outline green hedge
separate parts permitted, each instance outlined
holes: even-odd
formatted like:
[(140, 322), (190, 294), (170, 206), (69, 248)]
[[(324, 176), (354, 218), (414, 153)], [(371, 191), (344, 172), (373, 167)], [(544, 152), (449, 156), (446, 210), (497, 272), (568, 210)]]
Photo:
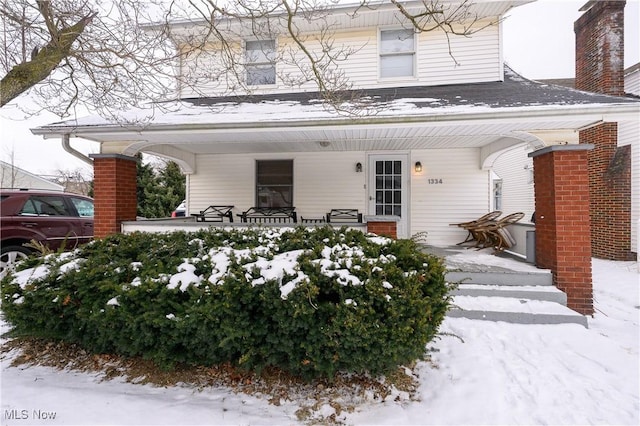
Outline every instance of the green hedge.
[(2, 280), (2, 307), (5, 318), (13, 327), (12, 334), (52, 338), (76, 343), (93, 352), (146, 357), (167, 368), (179, 363), (207, 365), (229, 362), (255, 371), (271, 365), (307, 378), (332, 377), (335, 372), (366, 372), (376, 375), (422, 357), (427, 343), (435, 336), (450, 303), (441, 260), (420, 252), (412, 240), (391, 240), (344, 229), (298, 227), (294, 229), (262, 228), (214, 230), (158, 234), (138, 233), (113, 236), (93, 242), (73, 252), (47, 256)]

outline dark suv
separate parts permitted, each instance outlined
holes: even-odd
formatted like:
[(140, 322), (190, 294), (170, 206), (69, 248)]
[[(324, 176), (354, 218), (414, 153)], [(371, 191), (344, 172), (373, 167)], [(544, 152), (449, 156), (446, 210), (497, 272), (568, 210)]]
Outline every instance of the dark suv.
[(23, 245), (33, 240), (38, 241), (53, 250), (63, 247), (67, 249), (73, 249), (79, 244), (87, 242), (93, 238), (93, 226), (94, 204), (91, 198), (68, 193), (34, 190), (0, 190), (0, 278), (4, 275), (6, 269), (11, 267), (15, 262), (28, 256), (33, 250)]

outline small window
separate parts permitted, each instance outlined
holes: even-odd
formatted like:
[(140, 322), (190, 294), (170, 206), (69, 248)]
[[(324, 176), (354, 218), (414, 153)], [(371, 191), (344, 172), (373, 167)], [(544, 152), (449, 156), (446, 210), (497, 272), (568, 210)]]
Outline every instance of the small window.
[(502, 208), (502, 200), (503, 184), (502, 180), (495, 180), (493, 184), (494, 186), (493, 194), (494, 198), (494, 210), (501, 210)]
[(256, 207), (293, 207), (293, 160), (258, 160), (256, 163)]
[(262, 41), (246, 41), (245, 45), (246, 53), (246, 61), (245, 65), (246, 71), (246, 81), (247, 85), (274, 85), (276, 81), (275, 52), (275, 40), (264, 40)]
[(415, 37), (413, 29), (398, 29), (396, 30), (383, 30), (380, 34), (380, 78), (386, 78), (414, 76), (415, 48)]

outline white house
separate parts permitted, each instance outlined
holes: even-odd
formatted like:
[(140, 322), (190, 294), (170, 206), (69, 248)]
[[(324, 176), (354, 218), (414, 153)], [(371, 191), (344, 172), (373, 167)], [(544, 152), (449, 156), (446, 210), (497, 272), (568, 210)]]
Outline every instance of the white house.
[(0, 188), (27, 189), (37, 189), (44, 190), (63, 191), (64, 187), (18, 167), (12, 164), (0, 161)]
[[(509, 69), (502, 60), (502, 29), (499, 20), (508, 11), (531, 0), (488, 0), (475, 3), (472, 10), (479, 18), (475, 25), (487, 27), (470, 37), (413, 31), (395, 5), (383, 1), (375, 8), (357, 11), (351, 6), (337, 6), (327, 11), (334, 28), (333, 47), (350, 48), (352, 53), (344, 62), (334, 64), (336, 72), (353, 84), (335, 109), (312, 84), (295, 78), (305, 57), (292, 48), (292, 40), (273, 28), (273, 38), (248, 33), (231, 47), (247, 60), (232, 73), (216, 73), (216, 43), (205, 44), (203, 55), (186, 55), (181, 63), (182, 76), (199, 80), (206, 96), (184, 88), (176, 110), (156, 114), (149, 123), (123, 125), (96, 117), (60, 122), (32, 129), (47, 138), (78, 138), (99, 142), (101, 153), (94, 155), (96, 236), (120, 231), (123, 222), (135, 220), (135, 209), (127, 198), (135, 197), (134, 154), (142, 151), (176, 160), (187, 174), (187, 213), (195, 213), (211, 205), (232, 205), (236, 214), (255, 206), (293, 206), (299, 218), (320, 218), (333, 208), (358, 209), (370, 225), (394, 221), (398, 238), (427, 231), (430, 244), (447, 245), (463, 240), (466, 233), (449, 224), (474, 219), (492, 210), (496, 159), (513, 149), (537, 149), (538, 161), (567, 156), (580, 160), (588, 146), (578, 146), (578, 131), (603, 122), (616, 122), (634, 119), (640, 112), (638, 100), (581, 92), (526, 80)], [(203, 41), (186, 36), (202, 34), (199, 22), (177, 23), (174, 28), (179, 49), (192, 49), (183, 43)], [(551, 228), (542, 227), (543, 241), (561, 241), (562, 219), (555, 209), (547, 215)], [(548, 162), (558, 176), (576, 174), (557, 160)], [(590, 253), (579, 267), (586, 272), (590, 289)], [(561, 259), (562, 244), (543, 250)], [(555, 270), (557, 284), (563, 286), (562, 268), (541, 264)], [(284, 48), (295, 60), (277, 62)], [(410, 0), (403, 5), (418, 10), (423, 2)], [(251, 87), (251, 93), (241, 93), (237, 79)], [(569, 202), (552, 193), (554, 205)], [(584, 206), (577, 205), (566, 211), (582, 213)], [(459, 1), (441, 1), (446, 8), (457, 5)], [(557, 189), (564, 185), (561, 180), (550, 183)], [(505, 204), (501, 210), (509, 214), (512, 208)], [(310, 39), (317, 29), (307, 28)], [(355, 103), (364, 108), (353, 110)], [(131, 111), (130, 119), (140, 112)]]

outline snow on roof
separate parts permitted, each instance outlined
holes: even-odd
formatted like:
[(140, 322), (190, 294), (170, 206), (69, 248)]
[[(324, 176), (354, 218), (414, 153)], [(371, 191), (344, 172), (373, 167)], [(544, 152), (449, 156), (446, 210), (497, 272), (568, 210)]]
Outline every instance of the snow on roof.
[(34, 133), (39, 134), (62, 129), (84, 127), (132, 127), (144, 130), (150, 126), (193, 125), (207, 125), (216, 126), (253, 123), (285, 123), (324, 120), (339, 121), (357, 118), (374, 120), (391, 117), (447, 116), (456, 114), (497, 113), (509, 111), (535, 111), (580, 106), (640, 105), (637, 99), (618, 97), (575, 90), (565, 87), (528, 80), (505, 66), (504, 81), (451, 85), (364, 89), (340, 93), (344, 101), (337, 110), (321, 100), (319, 92), (306, 92), (262, 95), (191, 98), (151, 105), (149, 109), (130, 110), (116, 115), (111, 119), (93, 116), (53, 123), (34, 129)]

